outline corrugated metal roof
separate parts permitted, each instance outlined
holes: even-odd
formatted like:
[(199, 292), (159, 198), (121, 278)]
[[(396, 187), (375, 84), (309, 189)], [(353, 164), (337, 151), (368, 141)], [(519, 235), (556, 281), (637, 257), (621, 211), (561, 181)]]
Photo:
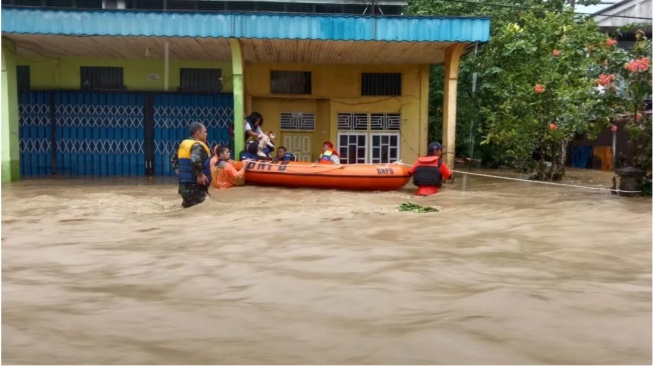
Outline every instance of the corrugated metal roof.
[(128, 36), (242, 38), (265, 39), (346, 40), (371, 41), (452, 42), (484, 42), (489, 40), (490, 18), (444, 17), (365, 16), (357, 15), (323, 14), (255, 13), (226, 13), (156, 12), (128, 11), (91, 11), (13, 8), (3, 6), (1, 14), (3, 33), (70, 35), (77, 36)]

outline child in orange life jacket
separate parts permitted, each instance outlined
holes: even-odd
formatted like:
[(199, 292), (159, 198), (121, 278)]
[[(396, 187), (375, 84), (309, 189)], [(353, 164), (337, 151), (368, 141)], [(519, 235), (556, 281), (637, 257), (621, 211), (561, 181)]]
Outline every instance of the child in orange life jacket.
[(317, 163), (324, 164), (340, 164), (340, 158), (338, 152), (334, 150), (333, 144), (329, 141), (325, 141), (323, 145), (322, 150), (322, 154), (318, 157)]
[(453, 174), (441, 159), (442, 151), (442, 145), (437, 142), (432, 142), (428, 147), (428, 155), (424, 157), (419, 157), (416, 163), (410, 168), (409, 172), (413, 177), (413, 182), (418, 188), (416, 195), (423, 196), (429, 196), (437, 193), (441, 185), (443, 179), (449, 180), (453, 178)]

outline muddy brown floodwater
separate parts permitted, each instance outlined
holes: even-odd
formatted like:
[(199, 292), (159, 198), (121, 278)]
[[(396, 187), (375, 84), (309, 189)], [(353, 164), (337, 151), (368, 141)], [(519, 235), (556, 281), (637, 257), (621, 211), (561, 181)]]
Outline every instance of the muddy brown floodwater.
[[(124, 180), (50, 180), (26, 181), (2, 185), (2, 357), (5, 364), (651, 364), (651, 199), (619, 198), (609, 193), (458, 175), (456, 182), (434, 197), (414, 198), (410, 187), (397, 192), (350, 192), (248, 187), (216, 192), (201, 205), (183, 211), (172, 181)], [(570, 170), (568, 183), (609, 186), (611, 175), (603, 172)], [(397, 211), (397, 205), (409, 201), (441, 207), (438, 213), (419, 214)]]

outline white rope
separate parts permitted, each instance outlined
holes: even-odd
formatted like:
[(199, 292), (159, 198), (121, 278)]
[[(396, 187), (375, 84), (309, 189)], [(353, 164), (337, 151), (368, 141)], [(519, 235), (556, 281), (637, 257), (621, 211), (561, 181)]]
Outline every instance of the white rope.
[[(580, 188), (594, 190), (599, 190), (615, 192), (634, 193), (639, 193), (642, 191), (631, 191), (615, 189), (599, 187), (593, 187), (578, 185), (560, 183), (541, 181), (530, 180), (517, 178), (505, 177), (493, 175), (484, 174), (476, 173), (465, 171), (451, 170), (456, 173), (472, 175), (492, 178), (524, 182), (550, 185), (571, 187), (574, 188)], [(410, 166), (412, 165), (402, 163), (399, 161), (395, 163), (406, 166)]]

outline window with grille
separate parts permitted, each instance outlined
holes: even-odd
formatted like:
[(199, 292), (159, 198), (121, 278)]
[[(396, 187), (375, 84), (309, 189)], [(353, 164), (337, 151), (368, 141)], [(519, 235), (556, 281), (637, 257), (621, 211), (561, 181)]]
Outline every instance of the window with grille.
[(17, 73), (17, 86), (19, 91), (28, 90), (30, 89), (30, 67), (27, 65), (18, 65), (17, 67), (16, 65)]
[(311, 72), (289, 71), (279, 71), (271, 70), (271, 93), (278, 94), (311, 94), (312, 92), (311, 76), (312, 76)]
[(280, 115), (280, 129), (283, 131), (315, 131), (315, 117), (314, 113), (292, 112), (282, 112)]
[(400, 96), (402, 87), (402, 73), (362, 73), (361, 88), (361, 96)]
[(370, 163), (375, 164), (396, 162), (399, 158), (400, 154), (400, 135), (397, 133), (388, 133), (384, 134), (371, 134), (370, 153)]
[(338, 149), (342, 161), (349, 164), (364, 163), (382, 164), (395, 162), (400, 159), (400, 139), (401, 115), (397, 113), (338, 113)]
[(124, 89), (123, 68), (121, 67), (94, 67), (82, 66), (80, 69), (80, 81), (82, 90), (113, 90)]
[(370, 116), (370, 130), (400, 130), (400, 114), (392, 113), (371, 113)]
[(368, 130), (368, 115), (365, 113), (338, 113), (338, 121), (337, 119), (338, 130)]
[(367, 162), (367, 156), (368, 154), (367, 145), (368, 133), (338, 133), (338, 150), (340, 157), (341, 164), (363, 164)]
[(180, 68), (180, 91), (193, 92), (219, 92), (222, 90), (221, 75), (221, 69), (211, 69), (189, 68)]
[(373, 113), (369, 114), (365, 113), (338, 113), (337, 120), (338, 130), (362, 130), (385, 131), (389, 131), (400, 130), (401, 123), (401, 117), (399, 113)]

